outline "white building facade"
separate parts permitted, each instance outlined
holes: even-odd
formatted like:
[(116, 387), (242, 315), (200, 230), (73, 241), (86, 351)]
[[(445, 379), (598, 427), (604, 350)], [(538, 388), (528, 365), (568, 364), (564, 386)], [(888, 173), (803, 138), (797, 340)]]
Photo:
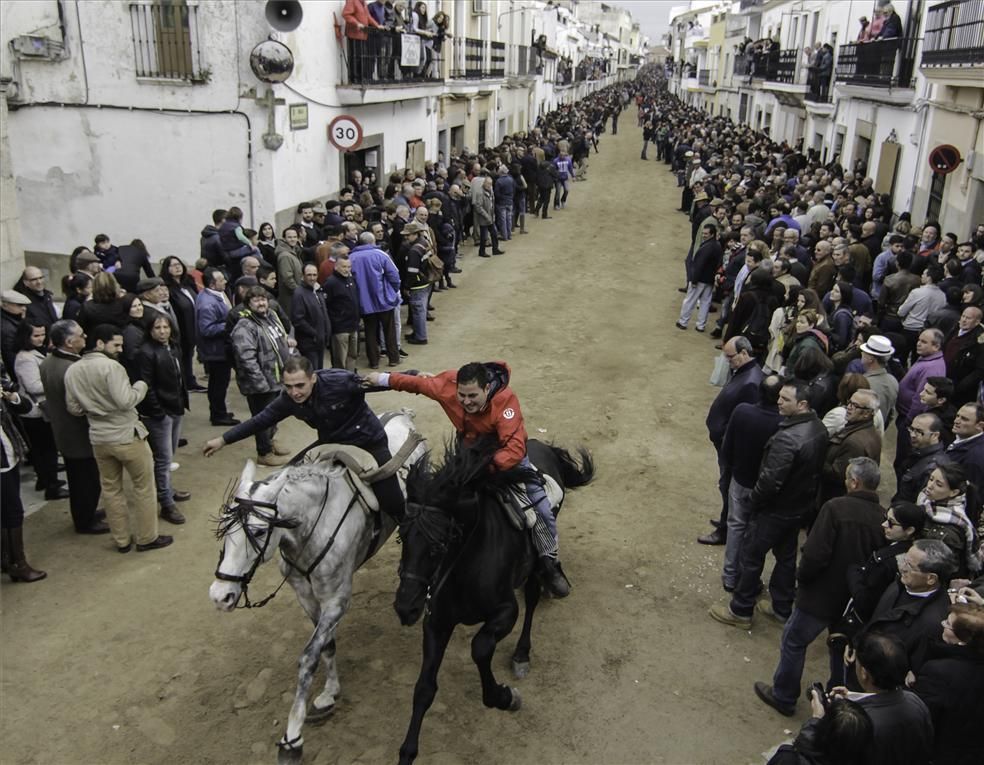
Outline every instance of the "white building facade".
[[(556, 64), (561, 27), (578, 28), (577, 5), (497, 0), (429, 0), (429, 12), (445, 11), (451, 19), (440, 62), (423, 76), (399, 58), (387, 67), (375, 42), (354, 65), (344, 33), (343, 0), (272, 3), (223, 0), (133, 0), (129, 2), (74, 2), (70, 0), (10, 0), (0, 5), (0, 165), (3, 200), (0, 260), (5, 272), (19, 270), (24, 259), (54, 268), (76, 245), (91, 245), (96, 233), (107, 233), (119, 244), (142, 238), (155, 260), (171, 253), (190, 263), (199, 256), (198, 234), (215, 208), (241, 207), (251, 227), (270, 220), (278, 230), (291, 223), (299, 202), (326, 199), (344, 185), (352, 169), (373, 168), (381, 180), (391, 171), (448, 156), (455, 149), (495, 146), (504, 135), (530, 129), (538, 116), (568, 100), (558, 85)], [(260, 82), (250, 65), (250, 51), (268, 38), (287, 46), (293, 55), (294, 69), (285, 83)], [(341, 152), (328, 141), (328, 124), (345, 114), (360, 124), (363, 138), (356, 151)], [(612, 48), (615, 60), (643, 57), (645, 40), (628, 34)], [(584, 82), (576, 98), (635, 74), (613, 66), (610, 74)], [(267, 15), (287, 8), (284, 19)]]

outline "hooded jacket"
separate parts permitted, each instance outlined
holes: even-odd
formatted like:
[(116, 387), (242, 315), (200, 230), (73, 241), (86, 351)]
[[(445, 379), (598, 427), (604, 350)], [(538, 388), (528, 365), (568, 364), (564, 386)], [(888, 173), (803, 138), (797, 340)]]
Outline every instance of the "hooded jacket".
[(473, 443), (483, 436), (493, 434), (498, 438), (499, 447), (492, 460), (498, 470), (508, 470), (517, 465), (526, 455), (527, 435), (518, 399), (508, 385), (511, 373), (507, 364), (501, 361), (484, 363), (489, 379), (489, 392), (486, 406), (477, 414), (466, 413), (457, 397), (457, 370), (449, 370), (432, 377), (422, 377), (392, 372), (388, 377), (389, 388), (423, 395), (439, 403), (466, 445)]

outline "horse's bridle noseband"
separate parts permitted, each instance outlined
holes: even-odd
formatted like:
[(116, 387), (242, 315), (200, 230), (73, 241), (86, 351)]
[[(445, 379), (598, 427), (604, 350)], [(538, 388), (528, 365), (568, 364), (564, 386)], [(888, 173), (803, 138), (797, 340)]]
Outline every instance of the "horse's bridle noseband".
[[(438, 594), (461, 557), (468, 540), (462, 544), (450, 565), (445, 566), (450, 546), (461, 537), (461, 525), (452, 517), (448, 517), (449, 525), (447, 531), (442, 537), (433, 523), (427, 522), (423, 523), (425, 510), (444, 513), (440, 508), (421, 504), (407, 502), (406, 521), (400, 526), (420, 525), (420, 532), (428, 544), (431, 556), (441, 555), (441, 560), (430, 577), (425, 577), (412, 571), (405, 571), (401, 563), (398, 573), (399, 579), (420, 583), (426, 587), (425, 614), (431, 614), (431, 602)], [(469, 540), (477, 524), (471, 528), (468, 538)]]

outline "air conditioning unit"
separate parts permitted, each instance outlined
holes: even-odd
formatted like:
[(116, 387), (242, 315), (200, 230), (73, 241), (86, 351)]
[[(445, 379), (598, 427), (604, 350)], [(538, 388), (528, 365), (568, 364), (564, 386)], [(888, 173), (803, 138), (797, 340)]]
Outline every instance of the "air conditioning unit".
[(472, 0), (472, 11), (473, 15), (490, 15), (490, 11), (486, 0)]

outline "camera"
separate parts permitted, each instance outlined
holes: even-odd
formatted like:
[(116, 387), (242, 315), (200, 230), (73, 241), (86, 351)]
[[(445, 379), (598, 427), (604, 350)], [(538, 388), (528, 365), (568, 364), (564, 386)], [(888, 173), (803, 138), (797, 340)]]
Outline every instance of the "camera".
[(7, 376), (3, 376), (0, 380), (0, 387), (2, 387), (2, 391), (6, 393), (14, 393), (19, 390), (19, 386), (18, 382)]
[(814, 682), (809, 687), (807, 691), (806, 697), (808, 701), (812, 701), (811, 696), (815, 695), (821, 703), (825, 711), (829, 709), (830, 700), (822, 683), (820, 682)]

